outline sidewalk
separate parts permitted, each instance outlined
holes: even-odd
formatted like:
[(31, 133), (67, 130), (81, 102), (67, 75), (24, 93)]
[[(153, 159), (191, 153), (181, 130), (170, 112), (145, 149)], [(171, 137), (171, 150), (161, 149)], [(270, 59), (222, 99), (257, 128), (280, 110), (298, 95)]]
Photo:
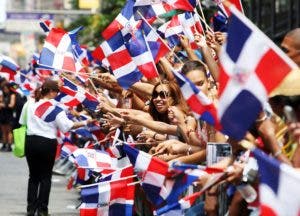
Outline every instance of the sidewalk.
[[(15, 216), (26, 215), (26, 201), (27, 191), (28, 169), (25, 157), (20, 159), (15, 157), (12, 153), (0, 152), (0, 172), (1, 170), (0, 179), (0, 215), (7, 216)], [(75, 208), (79, 203), (78, 199), (79, 195), (73, 188), (70, 192), (66, 188), (67, 180), (63, 176), (59, 176), (53, 175), (52, 180), (52, 187), (50, 197), (49, 209), (49, 213), (53, 216), (75, 216), (79, 215), (79, 210), (75, 209)]]

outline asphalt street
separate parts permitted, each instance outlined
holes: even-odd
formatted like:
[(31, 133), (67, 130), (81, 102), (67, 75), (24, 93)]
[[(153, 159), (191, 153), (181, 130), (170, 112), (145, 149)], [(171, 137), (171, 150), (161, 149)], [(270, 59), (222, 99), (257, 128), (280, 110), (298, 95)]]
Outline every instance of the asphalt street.
[[(26, 215), (26, 198), (27, 192), (28, 170), (27, 164), (25, 158), (18, 158), (13, 155), (12, 152), (0, 152), (0, 216), (15, 216)], [(50, 197), (49, 209), (49, 213), (53, 216), (74, 216), (79, 215), (79, 210), (76, 209), (76, 207), (79, 203), (79, 193), (75, 189), (69, 190), (66, 189), (67, 181), (65, 177), (61, 176), (53, 175), (52, 180), (52, 187)]]

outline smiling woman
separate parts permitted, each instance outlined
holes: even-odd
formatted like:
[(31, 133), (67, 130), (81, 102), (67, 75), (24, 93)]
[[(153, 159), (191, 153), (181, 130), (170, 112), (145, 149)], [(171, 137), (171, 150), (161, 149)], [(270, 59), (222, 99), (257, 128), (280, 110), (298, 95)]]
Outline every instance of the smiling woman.
[(170, 82), (165, 80), (155, 86), (153, 90), (152, 96), (149, 107), (149, 112), (153, 119), (157, 121), (161, 121), (166, 123), (170, 123), (168, 116), (168, 109), (172, 106), (178, 106), (185, 114), (189, 111), (185, 103), (182, 95), (180, 90), (178, 86), (175, 82)]

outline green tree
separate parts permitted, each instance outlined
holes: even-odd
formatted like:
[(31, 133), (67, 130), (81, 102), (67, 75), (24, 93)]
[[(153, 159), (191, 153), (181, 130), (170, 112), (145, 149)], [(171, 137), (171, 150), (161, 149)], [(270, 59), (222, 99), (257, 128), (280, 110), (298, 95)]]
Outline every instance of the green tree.
[[(89, 16), (80, 16), (70, 24), (66, 29), (70, 30), (83, 25), (84, 29), (79, 33), (79, 38), (80, 43), (89, 45), (90, 46), (95, 46), (99, 44), (102, 39), (101, 37), (101, 33), (114, 19), (118, 15), (125, 4), (126, 0), (102, 0), (101, 5), (99, 9), (99, 13)], [(72, 5), (74, 9), (79, 9), (78, 0), (71, 0)]]

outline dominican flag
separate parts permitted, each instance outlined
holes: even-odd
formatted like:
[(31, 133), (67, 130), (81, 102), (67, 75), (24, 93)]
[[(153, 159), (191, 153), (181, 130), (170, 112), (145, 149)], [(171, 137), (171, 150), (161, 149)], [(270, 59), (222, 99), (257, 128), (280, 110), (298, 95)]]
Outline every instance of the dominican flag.
[(168, 173), (169, 165), (165, 162), (146, 153), (138, 150), (128, 145), (124, 144), (123, 149), (137, 172), (142, 173), (142, 182), (141, 184), (149, 200), (155, 205), (161, 204), (165, 200), (160, 196), (160, 192), (163, 191), (164, 182)]
[[(44, 67), (48, 67), (53, 69), (66, 71), (73, 72), (77, 72), (82, 70), (82, 66), (80, 62), (75, 58), (73, 49), (72, 44), (71, 35), (76, 33), (73, 30), (70, 34), (62, 29), (58, 28), (52, 28), (45, 40), (44, 46), (41, 52), (38, 64)], [(81, 29), (78, 27), (77, 31)]]
[(95, 184), (84, 186), (81, 189), (81, 199), (83, 203), (80, 207), (80, 216), (107, 216), (112, 215), (129, 216), (133, 215), (134, 194), (135, 186), (129, 184), (132, 183), (132, 178), (124, 178), (122, 179), (116, 180), (108, 182), (103, 182)]
[(130, 88), (133, 84), (139, 81), (143, 76), (143, 75), (138, 69), (136, 65), (133, 61), (131, 56), (127, 49), (122, 50), (114, 53), (107, 57), (109, 63), (113, 72), (113, 73), (117, 80), (119, 85), (123, 88), (126, 89)]
[(229, 22), (227, 42), (223, 45), (219, 57), (220, 61), (219, 90), (219, 105), (218, 114), (224, 133), (238, 140), (242, 139), (245, 135), (247, 130), (253, 123), (262, 109), (262, 105), (268, 100), (268, 94), (279, 85), (282, 80), (289, 74), (292, 69), (296, 69), (297, 65), (293, 62), (268, 38), (252, 23), (234, 7), (231, 7), (232, 15)]
[(163, 42), (156, 31), (151, 28), (150, 24), (143, 21), (141, 27), (145, 35), (145, 39), (151, 52), (154, 59), (155, 63), (158, 63), (160, 59), (166, 55), (169, 51), (169, 47)]
[(9, 56), (0, 55), (0, 76), (5, 78), (9, 81), (10, 81), (14, 80), (14, 76), (15, 76), (17, 70), (19, 70), (19, 67), (12, 58), (8, 57)]
[(137, 66), (139, 70), (146, 78), (150, 79), (154, 78), (158, 76), (158, 72), (156, 68), (154, 60), (151, 52), (146, 42), (143, 34), (141, 30), (137, 30), (134, 35), (128, 43), (126, 43), (126, 47), (131, 56), (133, 61)]
[(217, 114), (217, 110), (215, 106), (211, 100), (201, 91), (186, 77), (182, 74), (179, 73), (175, 71), (173, 71), (173, 73), (176, 79), (184, 98), (192, 111), (195, 117), (205, 121), (212, 125), (217, 129), (221, 129), (221, 127), (218, 121)]
[(72, 107), (76, 106), (81, 103), (87, 108), (91, 110), (95, 110), (99, 103), (96, 97), (87, 92), (86, 90), (79, 86), (75, 84), (66, 78), (63, 79), (64, 84), (60, 89), (60, 93), (55, 99), (55, 100), (60, 102), (67, 106)]
[(118, 15), (114, 20), (102, 33), (102, 37), (106, 40), (107, 40), (113, 37), (118, 32), (120, 32), (123, 37), (127, 39), (129, 39), (133, 30), (138, 28), (138, 26), (140, 23), (140, 21), (136, 21), (134, 18), (133, 13), (134, 0), (127, 0), (127, 3)]
[(255, 149), (253, 152), (255, 157), (257, 160), (259, 168), (260, 179), (259, 190), (260, 215), (277, 216), (281, 215), (298, 216), (300, 215), (300, 176), (299, 171), (295, 170), (290, 166), (280, 162), (275, 159), (268, 156), (259, 149)]
[(78, 179), (86, 181), (90, 178), (94, 170), (97, 170), (97, 172), (101, 172), (105, 170), (110, 170), (114, 169), (112, 166), (112, 160), (110, 156), (106, 152), (98, 150), (85, 148), (81, 148), (76, 150), (75, 150), (69, 158), (70, 161), (74, 162), (77, 168), (78, 175)]
[(45, 121), (46, 122), (51, 122), (55, 121), (56, 118), (59, 113), (63, 111), (63, 110), (61, 107), (57, 106), (55, 101), (49, 100), (51, 101), (46, 101), (40, 104), (35, 110), (34, 114), (38, 117)]

